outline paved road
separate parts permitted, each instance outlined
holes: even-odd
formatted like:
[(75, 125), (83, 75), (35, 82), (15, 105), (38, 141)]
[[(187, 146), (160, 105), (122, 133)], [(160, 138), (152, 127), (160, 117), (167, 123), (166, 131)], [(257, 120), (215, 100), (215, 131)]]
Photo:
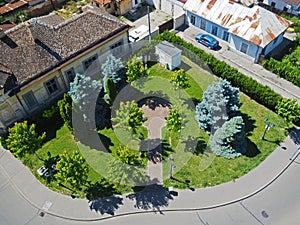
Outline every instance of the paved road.
[(196, 42), (193, 38), (199, 33), (203, 33), (205, 32), (194, 27), (189, 27), (182, 31), (176, 31), (178, 36), (182, 37), (185, 40), (192, 43), (196, 46), (212, 54), (217, 58), (221, 60), (226, 62), (233, 67), (237, 68), (239, 71), (261, 83), (268, 86), (276, 92), (287, 98), (297, 99), (297, 100), (300, 105), (300, 88), (296, 86), (284, 79), (278, 78), (276, 75), (265, 69), (261, 66), (252, 62), (253, 60), (249, 58), (243, 54), (228, 48), (225, 42), (219, 39), (220, 43), (221, 49), (216, 51), (209, 49), (201, 44)]
[[(299, 210), (300, 206), (299, 182), (298, 176), (300, 169), (300, 161), (297, 157), (296, 162), (291, 162), (290, 158), (297, 149), (297, 145), (288, 137), (263, 163), (246, 175), (234, 181), (213, 187), (195, 190), (176, 190), (178, 195), (171, 195), (167, 190), (160, 186), (153, 187), (135, 195), (126, 195), (100, 199), (92, 203), (82, 199), (73, 199), (51, 191), (34, 178), (28, 169), (24, 166), (7, 151), (0, 147), (0, 225), (37, 224), (92, 224), (137, 224), (142, 220), (144, 225), (156, 222), (160, 224), (255, 224), (297, 224), (300, 218)], [(45, 212), (44, 217), (40, 216), (40, 212)]]

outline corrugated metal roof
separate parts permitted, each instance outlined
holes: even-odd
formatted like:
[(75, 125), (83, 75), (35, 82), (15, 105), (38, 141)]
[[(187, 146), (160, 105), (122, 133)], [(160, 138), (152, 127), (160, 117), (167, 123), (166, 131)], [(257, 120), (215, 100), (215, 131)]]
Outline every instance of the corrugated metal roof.
[(291, 22), (267, 10), (256, 5), (251, 8), (246, 7), (231, 0), (188, 0), (184, 7), (185, 9), (194, 13), (210, 21), (228, 29), (233, 34), (264, 48), (266, 46), (273, 40), (288, 28), (291, 24)]
[(284, 0), (284, 1), (293, 5), (299, 6), (298, 5), (300, 4), (300, 0)]
[(174, 56), (182, 52), (183, 51), (179, 49), (167, 41), (163, 40), (165, 41), (163, 41), (156, 45), (156, 47), (164, 52), (170, 56)]

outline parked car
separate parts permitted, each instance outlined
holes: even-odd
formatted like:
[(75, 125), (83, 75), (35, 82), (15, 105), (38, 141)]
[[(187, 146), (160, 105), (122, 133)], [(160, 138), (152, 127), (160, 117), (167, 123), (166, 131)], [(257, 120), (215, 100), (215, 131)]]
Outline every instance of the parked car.
[(205, 34), (197, 34), (199, 35), (195, 36), (196, 41), (197, 41), (202, 44), (210, 48), (211, 49), (215, 49), (219, 46), (219, 42), (213, 37), (211, 35)]
[(44, 176), (43, 175), (47, 177), (48, 175), (49, 177), (49, 173), (47, 168), (44, 167), (46, 166), (41, 166), (43, 167), (40, 167), (37, 171), (40, 176)]

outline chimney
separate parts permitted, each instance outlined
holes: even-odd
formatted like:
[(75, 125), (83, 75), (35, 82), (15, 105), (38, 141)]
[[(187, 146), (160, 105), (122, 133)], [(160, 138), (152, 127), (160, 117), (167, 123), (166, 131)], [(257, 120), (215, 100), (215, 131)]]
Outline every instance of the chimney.
[(19, 17), (21, 22), (25, 22), (25, 16), (24, 15), (20, 15)]
[(39, 39), (38, 31), (38, 28), (36, 22), (36, 21), (31, 19), (31, 20), (26, 21), (25, 24), (29, 29), (32, 37), (34, 41), (35, 40)]
[(0, 28), (0, 38), (2, 38), (6, 35), (2, 28)]

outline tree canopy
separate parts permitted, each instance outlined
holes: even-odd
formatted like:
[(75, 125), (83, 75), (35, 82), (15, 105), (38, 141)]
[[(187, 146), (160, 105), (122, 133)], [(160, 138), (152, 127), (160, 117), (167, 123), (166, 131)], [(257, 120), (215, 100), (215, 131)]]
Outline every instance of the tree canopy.
[(236, 116), (238, 117), (234, 117), (228, 121), (225, 122), (222, 127), (217, 130), (211, 138), (209, 144), (212, 150), (216, 155), (221, 156), (222, 156), (229, 159), (234, 158), (235, 158), (246, 152), (246, 144), (245, 125), (241, 116)]
[(203, 94), (203, 100), (196, 107), (196, 120), (198, 121), (199, 127), (208, 133), (214, 133), (217, 129), (221, 127), (225, 121), (236, 116), (240, 115), (240, 110), (241, 104), (239, 98), (239, 89), (231, 86), (229, 82), (220, 78), (219, 82), (215, 82), (207, 88), (207, 89)]
[(56, 167), (56, 174), (54, 175), (58, 182), (63, 183), (61, 184), (67, 185), (72, 189), (80, 190), (87, 182), (88, 175), (89, 169), (82, 155), (76, 150), (74, 151), (73, 151), (72, 155), (65, 151), (60, 155), (60, 160), (57, 162)]
[(140, 59), (135, 56), (129, 61), (126, 72), (127, 78), (127, 82), (130, 83), (141, 78), (146, 77), (149, 75), (149, 71), (147, 65), (144, 65), (144, 64)]
[(15, 123), (13, 127), (9, 128), (8, 132), (8, 136), (4, 143), (5, 147), (11, 151), (15, 156), (20, 157), (27, 153), (33, 153), (42, 146), (43, 141), (46, 137), (46, 133), (45, 132), (41, 135), (40, 136), (36, 133), (35, 128), (35, 124), (33, 124), (29, 125), (27, 121), (24, 121), (19, 123)]
[(295, 99), (289, 99), (283, 98), (276, 106), (276, 110), (279, 116), (281, 116), (285, 121), (289, 123), (296, 122), (300, 121), (300, 107)]
[(133, 133), (136, 133), (136, 129), (144, 123), (147, 119), (148, 118), (143, 117), (143, 112), (134, 101), (127, 101), (126, 103), (122, 102), (121, 101), (119, 110), (116, 111), (116, 117), (111, 120), (115, 123), (115, 126), (122, 126), (128, 128), (128, 129), (133, 131)]

